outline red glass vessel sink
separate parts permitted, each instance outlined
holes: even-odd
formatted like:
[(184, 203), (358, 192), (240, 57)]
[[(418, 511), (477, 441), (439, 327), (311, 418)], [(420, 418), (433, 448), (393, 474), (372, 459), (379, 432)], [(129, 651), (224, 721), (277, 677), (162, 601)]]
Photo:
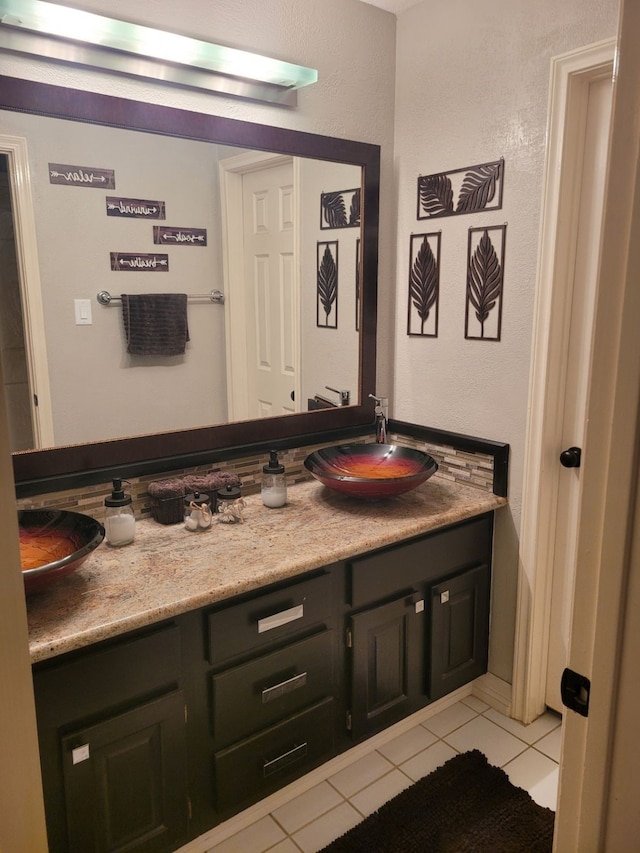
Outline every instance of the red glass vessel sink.
[(304, 465), (314, 477), (328, 487), (352, 497), (374, 499), (395, 496), (414, 489), (432, 476), (439, 468), (433, 457), (421, 451), (399, 445), (377, 444), (364, 444), (338, 445), (314, 451), (306, 458)]
[(96, 520), (84, 514), (63, 510), (19, 510), (18, 515), (22, 571), (26, 594), (38, 591), (77, 569), (94, 549), (103, 541), (105, 533), (104, 527)]

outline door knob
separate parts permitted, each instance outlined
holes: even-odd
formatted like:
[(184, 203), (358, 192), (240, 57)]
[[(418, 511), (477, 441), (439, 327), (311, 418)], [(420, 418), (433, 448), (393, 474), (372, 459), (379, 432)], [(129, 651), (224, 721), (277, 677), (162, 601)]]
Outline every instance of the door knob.
[(561, 452), (560, 457), (560, 463), (567, 468), (579, 468), (581, 463), (581, 448), (577, 447), (571, 447)]

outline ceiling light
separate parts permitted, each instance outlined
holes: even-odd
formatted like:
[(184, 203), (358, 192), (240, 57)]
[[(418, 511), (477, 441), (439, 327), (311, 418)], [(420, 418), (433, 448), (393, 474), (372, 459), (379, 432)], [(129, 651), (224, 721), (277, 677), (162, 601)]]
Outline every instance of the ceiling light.
[(0, 46), (8, 50), (94, 67), (237, 96), (290, 104), (296, 102), (295, 93), (297, 89), (316, 82), (319, 77), (316, 70), (252, 53), (39, 0), (0, 0)]

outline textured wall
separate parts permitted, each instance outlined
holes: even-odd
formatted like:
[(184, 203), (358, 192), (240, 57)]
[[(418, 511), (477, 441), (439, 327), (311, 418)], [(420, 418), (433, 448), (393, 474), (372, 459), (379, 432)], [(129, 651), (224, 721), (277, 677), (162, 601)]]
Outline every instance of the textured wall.
[[(491, 670), (510, 681), (516, 594), (517, 534), (520, 513), (532, 325), (544, 170), (550, 58), (616, 34), (618, 0), (568, 0), (560, 5), (553, 0), (514, 0), (507, 4), (498, 0), (450, 0), (446, 3), (426, 0), (398, 15), (396, 90), (397, 281), (393, 417), (510, 443), (510, 514), (501, 514), (493, 600)], [(502, 334), (500, 342), (464, 340), (467, 228), (502, 224), (507, 226)], [(418, 174), (426, 175), (500, 159), (505, 158), (504, 204), (498, 212), (417, 221), (416, 215), (416, 185)], [(409, 338), (406, 334), (410, 234), (442, 229), (439, 338)]]

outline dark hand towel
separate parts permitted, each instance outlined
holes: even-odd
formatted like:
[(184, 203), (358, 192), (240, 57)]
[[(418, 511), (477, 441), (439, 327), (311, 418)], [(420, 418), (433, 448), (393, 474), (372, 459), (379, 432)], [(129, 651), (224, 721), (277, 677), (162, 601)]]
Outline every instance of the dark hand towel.
[(187, 321), (187, 294), (164, 294), (152, 293), (139, 295), (121, 294), (123, 318), (128, 353), (138, 355), (149, 355), (170, 356), (183, 354), (189, 337)]

